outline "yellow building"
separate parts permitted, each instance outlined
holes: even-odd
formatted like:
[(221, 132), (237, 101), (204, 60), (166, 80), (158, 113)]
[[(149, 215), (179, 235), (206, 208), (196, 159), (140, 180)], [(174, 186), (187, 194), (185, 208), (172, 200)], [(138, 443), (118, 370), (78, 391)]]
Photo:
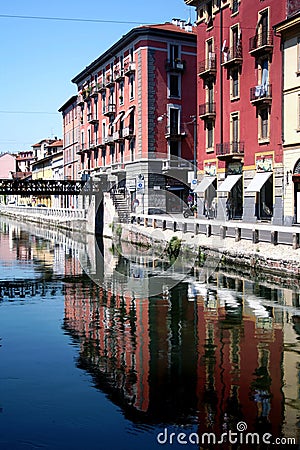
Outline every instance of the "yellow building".
[(289, 225), (296, 223), (300, 223), (300, 11), (275, 26), (275, 32), (281, 35), (282, 41), (283, 75), (283, 153), (284, 169), (284, 224)]

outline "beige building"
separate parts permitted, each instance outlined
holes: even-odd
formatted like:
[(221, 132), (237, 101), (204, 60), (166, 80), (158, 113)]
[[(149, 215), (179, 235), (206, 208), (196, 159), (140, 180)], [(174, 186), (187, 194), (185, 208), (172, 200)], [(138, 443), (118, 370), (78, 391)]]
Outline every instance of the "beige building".
[(275, 32), (281, 35), (282, 41), (283, 75), (283, 151), (284, 173), (283, 191), (284, 199), (284, 224), (289, 225), (296, 223), (300, 224), (300, 13), (298, 12), (282, 22), (276, 25)]

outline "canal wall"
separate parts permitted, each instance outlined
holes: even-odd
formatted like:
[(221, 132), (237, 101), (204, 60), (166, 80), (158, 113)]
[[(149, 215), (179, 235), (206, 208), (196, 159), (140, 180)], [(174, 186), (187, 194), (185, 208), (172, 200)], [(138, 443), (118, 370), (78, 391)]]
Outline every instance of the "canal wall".
[(261, 279), (268, 277), (268, 274), (276, 274), (277, 277), (300, 277), (300, 250), (298, 246), (278, 244), (263, 242), (254, 242), (250, 239), (238, 240), (234, 237), (225, 236), (221, 234), (217, 235), (198, 234), (193, 231), (180, 230), (175, 227), (169, 229), (165, 228), (157, 228), (155, 223), (149, 221), (137, 222), (132, 223), (123, 227), (120, 239), (136, 245), (147, 247), (157, 247), (158, 252), (162, 252), (162, 248), (166, 252), (171, 241), (174, 237), (182, 247), (191, 252), (198, 255), (198, 264), (203, 264), (209, 255), (210, 264), (220, 267), (237, 268), (243, 273), (250, 273), (259, 275)]

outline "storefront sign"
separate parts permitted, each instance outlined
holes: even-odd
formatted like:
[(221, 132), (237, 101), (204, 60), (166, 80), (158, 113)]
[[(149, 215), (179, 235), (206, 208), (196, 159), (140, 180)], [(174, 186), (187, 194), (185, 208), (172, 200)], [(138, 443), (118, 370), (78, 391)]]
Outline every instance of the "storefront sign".
[(268, 156), (260, 156), (256, 157), (256, 168), (257, 172), (266, 172), (273, 171), (273, 160), (272, 156)]
[(216, 176), (217, 170), (216, 163), (205, 163), (204, 166), (204, 172), (206, 176)]

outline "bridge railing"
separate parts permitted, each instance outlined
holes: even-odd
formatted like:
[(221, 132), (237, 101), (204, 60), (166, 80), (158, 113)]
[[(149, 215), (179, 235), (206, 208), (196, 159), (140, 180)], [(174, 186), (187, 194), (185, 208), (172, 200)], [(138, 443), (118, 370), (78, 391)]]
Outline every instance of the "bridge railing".
[(86, 219), (87, 210), (83, 209), (75, 209), (59, 208), (37, 207), (30, 207), (24, 206), (24, 207), (12, 205), (13, 206), (7, 205), (0, 205), (0, 212), (3, 211), (15, 213), (19, 213), (21, 215), (43, 216), (52, 217), (63, 219)]

